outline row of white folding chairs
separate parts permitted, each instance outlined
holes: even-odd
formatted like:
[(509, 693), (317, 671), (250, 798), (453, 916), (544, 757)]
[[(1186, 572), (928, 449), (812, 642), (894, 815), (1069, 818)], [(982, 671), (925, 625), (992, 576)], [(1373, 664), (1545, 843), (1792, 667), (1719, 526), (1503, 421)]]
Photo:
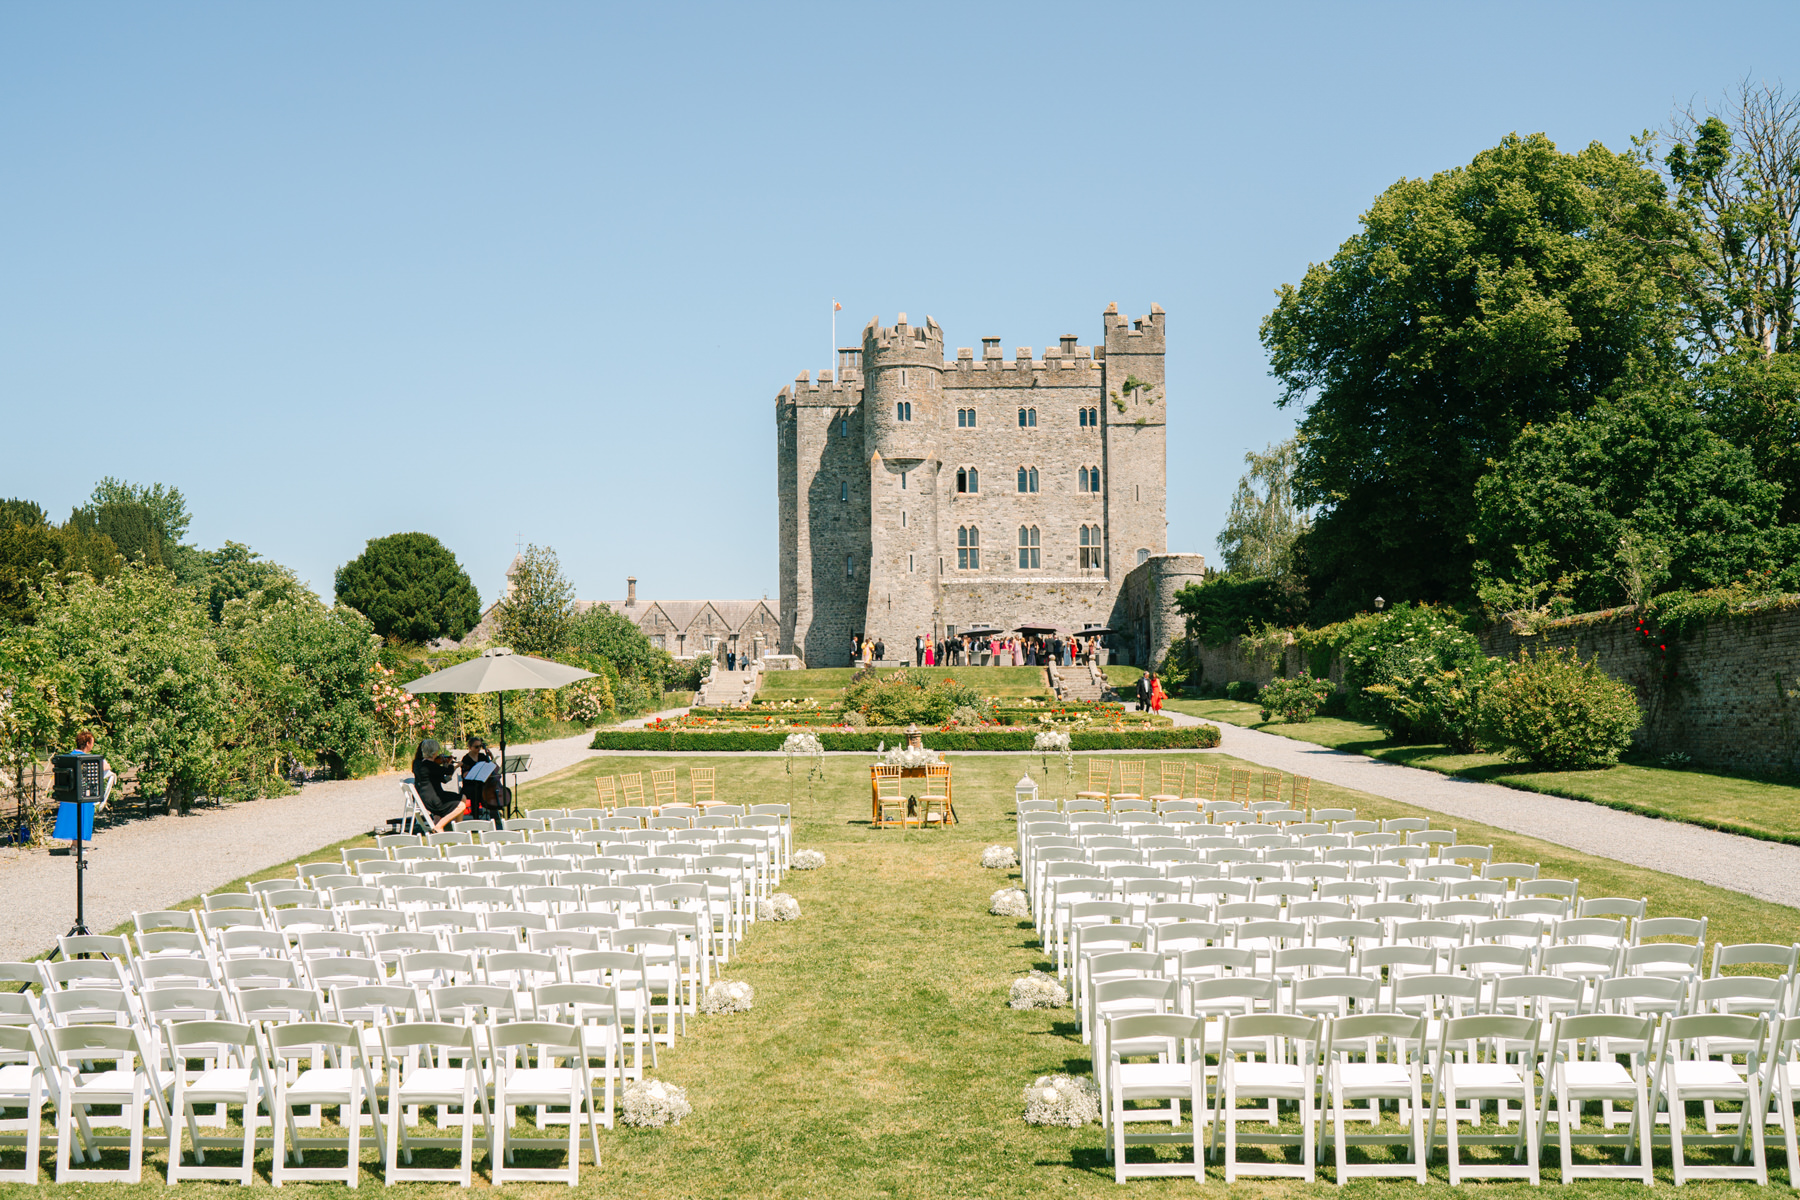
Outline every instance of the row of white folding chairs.
[[(1800, 1170), (1793, 1115), (1800, 1021), (1717, 1013), (1682, 1015), (1660, 1022), (1633, 1014), (1563, 1014), (1546, 1026), (1538, 1017), (1495, 1014), (1447, 1016), (1433, 1024), (1424, 1014), (1378, 1013), (1336, 1017), (1254, 1012), (1222, 1013), (1215, 1025), (1196, 1015), (1144, 1010), (1108, 1019), (1105, 1057), (1096, 1063), (1116, 1180), (1145, 1175), (1204, 1175), (1204, 1158), (1221, 1159), (1226, 1183), (1248, 1174), (1316, 1179), (1317, 1157), (1330, 1146), (1340, 1184), (1355, 1176), (1391, 1176), (1426, 1182), (1428, 1165), (1441, 1145), (1446, 1152), (1452, 1186), (1472, 1177), (1521, 1178), (1540, 1183), (1540, 1149), (1554, 1120), (1563, 1178), (1635, 1178), (1649, 1186), (1655, 1147), (1668, 1147), (1678, 1185), (1697, 1177), (1749, 1179), (1767, 1185), (1763, 1113), (1785, 1131), (1790, 1171)], [(1630, 1127), (1622, 1134), (1581, 1132), (1581, 1105), (1594, 1101), (1631, 1104)], [(1688, 1133), (1686, 1107), (1699, 1100), (1710, 1114), (1720, 1100), (1741, 1102), (1742, 1112), (1727, 1132)], [(1192, 1140), (1192, 1163), (1131, 1163), (1125, 1157), (1129, 1145)], [(1388, 1143), (1409, 1152), (1389, 1162), (1349, 1163), (1348, 1146)], [(1694, 1166), (1685, 1158), (1696, 1142), (1730, 1147), (1734, 1161)], [(1180, 1125), (1182, 1103), (1189, 1105), (1190, 1134), (1132, 1134), (1129, 1127), (1150, 1122)], [(1298, 1107), (1299, 1132), (1261, 1131), (1283, 1102)], [(1624, 1164), (1598, 1163), (1574, 1153), (1575, 1145), (1623, 1147)], [(1240, 1143), (1299, 1148), (1298, 1163), (1281, 1154), (1240, 1161)], [(1491, 1099), (1517, 1129), (1482, 1133), (1482, 1103)], [(1473, 1143), (1508, 1147), (1514, 1155), (1464, 1162), (1460, 1148)], [(1399, 1102), (1400, 1132), (1375, 1133), (1383, 1101)], [(1661, 1132), (1651, 1115), (1664, 1107), (1677, 1117)], [(1746, 1061), (1740, 1074), (1729, 1051), (1716, 1062), (1722, 1041)], [(1369, 1133), (1349, 1133), (1351, 1123), (1369, 1123)]]
[[(359, 1132), (367, 1124), (386, 1145), (387, 1179), (469, 1183), (474, 1126), (485, 1125), (494, 1183), (540, 1180), (577, 1183), (581, 1133), (599, 1162), (598, 1130), (611, 1125), (624, 1030), (612, 988), (558, 983), (538, 989), (534, 998), (549, 1020), (465, 1022), (417, 1021), (368, 1027), (341, 1021), (239, 1021), (213, 1014), (190, 1020), (166, 1019), (154, 1026), (54, 1025), (39, 1020), (0, 1026), (0, 1059), (19, 1066), (0, 1077), (0, 1101), (26, 1109), (26, 1119), (7, 1123), (27, 1157), (22, 1169), (0, 1173), (6, 1180), (37, 1183), (43, 1104), (55, 1108), (56, 1178), (58, 1183), (105, 1179), (139, 1182), (146, 1142), (159, 1141), (168, 1151), (168, 1183), (189, 1179), (254, 1180), (253, 1163), (258, 1146), (273, 1146), (273, 1181), (335, 1180), (355, 1185), (360, 1175)], [(461, 1162), (455, 1171), (408, 1170), (414, 1146), (461, 1145)], [(566, 1146), (567, 1166), (550, 1171), (514, 1167), (514, 1148), (525, 1146)], [(514, 1135), (518, 1107), (537, 1106), (540, 1124), (567, 1124), (565, 1137), (522, 1139)], [(457, 1138), (421, 1138), (412, 1134), (419, 1106), (439, 1105), (439, 1126), (462, 1127)], [(72, 1170), (69, 1159), (98, 1161), (102, 1146), (128, 1145), (128, 1166), (122, 1170)], [(325, 1105), (339, 1106), (342, 1138), (300, 1138), (301, 1127), (321, 1125), (316, 1113)], [(119, 1105), (125, 1138), (94, 1135), (92, 1105)], [(202, 1137), (201, 1124), (222, 1124), (227, 1103), (243, 1107), (241, 1138)], [(342, 1168), (305, 1168), (301, 1151), (331, 1146), (347, 1152)], [(239, 1163), (232, 1167), (204, 1166), (205, 1148), (239, 1147)], [(146, 1137), (146, 1110), (164, 1131), (160, 1140)], [(179, 1130), (186, 1124), (195, 1163), (187, 1163)], [(111, 1062), (113, 1071), (95, 1072), (92, 1065)], [(204, 1070), (192, 1073), (189, 1060), (203, 1060)], [(591, 1069), (593, 1058), (602, 1059), (598, 1080)], [(464, 1110), (445, 1121), (448, 1106)], [(215, 1108), (207, 1121), (197, 1109)]]
[(778, 882), (784, 866), (778, 837), (745, 838), (760, 831), (740, 831), (733, 837), (674, 839), (648, 838), (597, 843), (576, 842), (523, 846), (450, 846), (455, 853), (444, 855), (403, 855), (399, 857), (354, 857), (361, 852), (345, 850), (343, 863), (305, 863), (296, 868), (296, 878), (303, 882), (320, 875), (364, 876), (391, 873), (489, 871), (500, 869), (494, 864), (522, 864), (518, 869), (538, 869), (530, 865), (547, 861), (569, 863), (598, 858), (635, 859), (652, 856), (673, 857), (734, 856), (758, 863), (761, 873)]

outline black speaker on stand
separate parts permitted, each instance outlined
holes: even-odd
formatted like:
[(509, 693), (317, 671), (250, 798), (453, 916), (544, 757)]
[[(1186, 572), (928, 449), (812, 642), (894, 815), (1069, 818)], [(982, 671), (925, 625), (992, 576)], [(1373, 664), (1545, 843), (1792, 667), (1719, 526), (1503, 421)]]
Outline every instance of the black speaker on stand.
[(92, 838), (95, 808), (104, 796), (104, 759), (98, 755), (71, 753), (53, 756), (52, 763), (54, 773), (52, 798), (59, 803), (54, 837), (73, 839), (76, 864), (76, 917), (68, 936), (84, 936), (90, 933), (85, 923), (84, 887), (85, 863), (84, 844)]

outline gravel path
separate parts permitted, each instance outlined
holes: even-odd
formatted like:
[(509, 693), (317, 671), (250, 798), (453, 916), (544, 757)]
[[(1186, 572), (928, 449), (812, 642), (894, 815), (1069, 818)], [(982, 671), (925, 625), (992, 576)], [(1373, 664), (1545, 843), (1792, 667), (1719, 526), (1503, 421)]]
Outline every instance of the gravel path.
[[(1325, 781), (1619, 861), (1699, 881), (1800, 909), (1800, 847), (1763, 841), (1671, 821), (1662, 821), (1593, 804), (1461, 779), (1339, 751), (1222, 722), (1214, 722), (1222, 731), (1221, 751), (1272, 768)], [(1170, 712), (1178, 725), (1199, 723), (1198, 718)]]
[[(187, 816), (161, 815), (102, 823), (87, 856), (86, 911), (88, 928), (101, 933), (131, 918), (132, 912), (162, 909), (242, 877), (376, 828), (399, 811), (399, 772), (364, 779), (307, 784), (295, 794), (193, 809)], [(20, 960), (50, 949), (74, 921), (74, 860), (42, 850), (0, 850), (0, 887), (4, 887), (11, 915), (0, 927), (0, 961)], [(591, 733), (522, 747), (532, 757), (532, 770), (519, 776), (526, 783), (591, 756)]]

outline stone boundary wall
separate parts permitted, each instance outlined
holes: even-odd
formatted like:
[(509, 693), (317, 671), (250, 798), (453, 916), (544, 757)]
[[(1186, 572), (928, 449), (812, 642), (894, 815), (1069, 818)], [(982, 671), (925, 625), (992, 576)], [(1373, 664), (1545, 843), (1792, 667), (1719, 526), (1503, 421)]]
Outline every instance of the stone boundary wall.
[[(1634, 738), (1640, 748), (1657, 753), (1683, 752), (1699, 764), (1751, 771), (1800, 770), (1800, 607), (1784, 607), (1714, 620), (1690, 637), (1669, 642), (1677, 682), (1667, 687), (1654, 677), (1655, 665), (1635, 631), (1635, 611), (1618, 609), (1579, 615), (1553, 622), (1537, 634), (1518, 634), (1506, 625), (1493, 626), (1479, 636), (1483, 652), (1493, 657), (1512, 658), (1521, 648), (1572, 647), (1584, 659), (1597, 658), (1602, 671), (1634, 688), (1645, 719)], [(1197, 647), (1204, 687), (1217, 688), (1232, 680), (1249, 680), (1261, 687), (1277, 674), (1268, 664), (1250, 664), (1235, 640), (1222, 645)], [(1292, 677), (1309, 666), (1305, 655), (1291, 645), (1285, 654), (1284, 673)], [(1328, 677), (1341, 687), (1341, 664), (1334, 655)]]
[(1713, 620), (1691, 637), (1668, 643), (1677, 679), (1667, 687), (1654, 678), (1655, 665), (1634, 630), (1635, 614), (1626, 608), (1555, 621), (1539, 634), (1521, 635), (1502, 625), (1481, 634), (1482, 650), (1493, 657), (1512, 658), (1520, 648), (1573, 647), (1583, 659), (1596, 657), (1604, 672), (1634, 688), (1646, 720), (1635, 737), (1640, 747), (1660, 753), (1684, 752), (1701, 764), (1757, 771), (1800, 768), (1800, 608), (1784, 608)]

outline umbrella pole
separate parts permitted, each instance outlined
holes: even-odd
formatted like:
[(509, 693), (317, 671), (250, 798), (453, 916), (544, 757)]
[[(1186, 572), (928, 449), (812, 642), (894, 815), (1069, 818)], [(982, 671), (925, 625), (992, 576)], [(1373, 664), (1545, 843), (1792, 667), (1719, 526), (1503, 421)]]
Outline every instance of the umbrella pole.
[[(506, 762), (506, 739), (504, 717), (504, 691), (499, 691), (499, 700), (501, 756), (499, 767), (502, 774), (501, 784), (502, 788), (507, 787), (505, 770)], [(516, 799), (512, 798), (509, 791), (508, 816), (512, 815), (516, 807)]]

